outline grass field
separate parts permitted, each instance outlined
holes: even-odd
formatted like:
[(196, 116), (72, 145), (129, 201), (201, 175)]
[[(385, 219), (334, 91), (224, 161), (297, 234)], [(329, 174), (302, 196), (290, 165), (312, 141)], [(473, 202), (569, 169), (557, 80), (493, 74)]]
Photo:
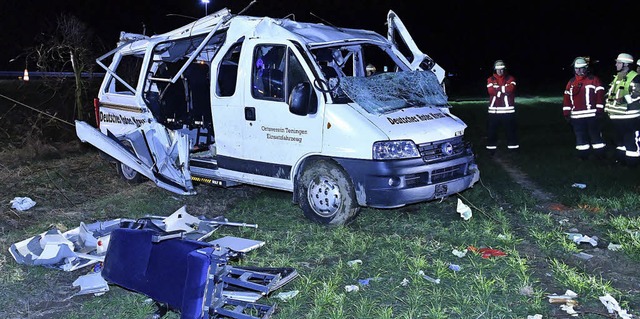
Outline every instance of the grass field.
[[(0, 154), (0, 217), (0, 318), (147, 318), (155, 309), (145, 296), (114, 286), (103, 296), (72, 296), (76, 289), (70, 284), (88, 269), (71, 272), (17, 264), (8, 252), (9, 245), (56, 226), (62, 230), (78, 227), (79, 223), (123, 217), (136, 218), (146, 214), (168, 215), (185, 204), (191, 214), (212, 217), (223, 215), (231, 221), (257, 223), (259, 228), (222, 227), (213, 236), (231, 235), (266, 241), (266, 245), (250, 253), (237, 264), (276, 267), (295, 267), (301, 276), (278, 291), (299, 291), (296, 297), (286, 302), (270, 297), (259, 300), (264, 303), (278, 303), (275, 318), (524, 318), (538, 314), (545, 318), (570, 318), (560, 304), (550, 303), (547, 296), (572, 290), (578, 295), (573, 309), (583, 318), (615, 318), (598, 298), (608, 293), (617, 300), (621, 308), (637, 315), (640, 308), (640, 229), (638, 183), (640, 171), (616, 166), (612, 162), (576, 161), (571, 128), (561, 119), (561, 97), (533, 97), (517, 100), (521, 151), (509, 155), (501, 148), (493, 159), (483, 151), (486, 115), (486, 101), (452, 102), (452, 111), (469, 125), (465, 135), (473, 142), (481, 172), (481, 182), (471, 189), (446, 199), (392, 210), (364, 209), (356, 220), (348, 226), (328, 227), (310, 223), (292, 203), (289, 193), (247, 186), (224, 189), (198, 185), (198, 195), (186, 197), (175, 196), (147, 182), (131, 186), (117, 178), (114, 167), (101, 159), (95, 149), (75, 141), (62, 143), (44, 142), (34, 138), (9, 147)], [(7, 203), (16, 196), (29, 196), (37, 202), (37, 206), (26, 212), (13, 211)], [(573, 242), (566, 233), (578, 233), (599, 238), (597, 247)], [(473, 217), (465, 222), (456, 211), (458, 198), (472, 208)], [(507, 255), (484, 258), (469, 247), (495, 249)], [(5, 114), (12, 104), (0, 100), (0, 114)], [(622, 244), (620, 251), (608, 249), (608, 243)], [(358, 285), (359, 291), (346, 292), (347, 285)], [(575, 256), (580, 252), (592, 255), (588, 260)], [(571, 187), (574, 183), (587, 184), (585, 189)], [(462, 257), (452, 254), (454, 250), (468, 252)], [(178, 314), (170, 313), (165, 318), (179, 318)], [(350, 266), (355, 259), (363, 262)]]

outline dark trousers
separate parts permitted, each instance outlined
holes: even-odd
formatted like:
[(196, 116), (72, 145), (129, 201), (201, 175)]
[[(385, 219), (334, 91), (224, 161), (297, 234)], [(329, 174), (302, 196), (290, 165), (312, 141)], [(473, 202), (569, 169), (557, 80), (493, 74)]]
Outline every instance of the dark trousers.
[(571, 119), (571, 123), (576, 139), (576, 147), (578, 154), (581, 158), (587, 158), (592, 153), (597, 156), (603, 156), (605, 149), (605, 142), (602, 136), (600, 123), (596, 117)]
[(488, 114), (488, 132), (486, 149), (493, 150), (497, 149), (498, 135), (499, 131), (504, 128), (507, 140), (508, 149), (517, 149), (519, 146), (518, 141), (516, 120), (515, 113), (508, 113), (504, 114)]
[(639, 131), (638, 133), (640, 119), (636, 118), (629, 119), (610, 119), (615, 133), (616, 152), (616, 156), (619, 160), (624, 161), (624, 163), (630, 166), (636, 166), (640, 161), (640, 148), (638, 139)]

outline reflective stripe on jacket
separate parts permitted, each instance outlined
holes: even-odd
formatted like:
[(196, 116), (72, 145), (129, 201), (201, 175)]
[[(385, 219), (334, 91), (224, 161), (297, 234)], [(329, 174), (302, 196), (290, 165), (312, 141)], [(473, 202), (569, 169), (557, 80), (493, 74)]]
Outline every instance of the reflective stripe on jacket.
[(565, 117), (569, 116), (574, 119), (593, 117), (604, 111), (604, 88), (599, 78), (593, 75), (586, 76), (574, 76), (567, 84), (564, 92), (563, 105), (563, 114)]
[(490, 100), (489, 103), (488, 112), (494, 114), (515, 113), (515, 90), (516, 84), (514, 76), (508, 75), (498, 76), (496, 73), (487, 79), (487, 88)]
[(624, 119), (640, 117), (640, 110), (636, 107), (629, 107), (629, 106), (625, 97), (630, 95), (629, 87), (632, 82), (638, 82), (637, 73), (634, 71), (629, 71), (626, 75), (622, 76), (618, 75), (615, 76), (609, 87), (605, 106), (605, 110), (611, 119)]

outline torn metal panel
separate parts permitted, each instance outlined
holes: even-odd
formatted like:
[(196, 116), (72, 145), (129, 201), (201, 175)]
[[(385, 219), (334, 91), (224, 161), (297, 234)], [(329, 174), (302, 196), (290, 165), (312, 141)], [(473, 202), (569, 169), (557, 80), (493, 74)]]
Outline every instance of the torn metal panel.
[(143, 125), (135, 131), (124, 136), (124, 140), (128, 141), (129, 145), (133, 148), (133, 152), (127, 149), (119, 140), (115, 140), (102, 133), (85, 122), (76, 121), (76, 132), (81, 141), (90, 143), (120, 162), (135, 170), (163, 188), (178, 194), (189, 195), (195, 194), (190, 175), (188, 157), (188, 137), (177, 131), (170, 131), (160, 124), (156, 122)]

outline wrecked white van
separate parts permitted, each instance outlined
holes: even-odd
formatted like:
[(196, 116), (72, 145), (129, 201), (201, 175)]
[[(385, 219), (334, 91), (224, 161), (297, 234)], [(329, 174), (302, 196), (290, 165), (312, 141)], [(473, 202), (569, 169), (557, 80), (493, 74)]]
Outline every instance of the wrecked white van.
[(151, 37), (122, 32), (118, 47), (96, 60), (107, 72), (95, 103), (97, 128), (84, 122), (75, 123), (79, 139), (93, 145), (117, 162), (117, 170), (126, 180), (135, 181), (145, 178), (170, 191), (181, 194), (195, 194), (194, 182), (225, 186), (247, 184), (293, 192), (293, 199), (309, 219), (322, 224), (345, 224), (356, 216), (361, 207), (392, 208), (445, 197), (472, 187), (480, 178), (470, 143), (463, 140), (466, 124), (451, 113), (443, 87), (444, 71), (428, 56), (419, 50), (394, 12), (388, 14), (388, 38), (369, 30), (341, 28), (320, 23), (304, 23), (291, 20), (235, 15), (224, 9), (173, 31)]

